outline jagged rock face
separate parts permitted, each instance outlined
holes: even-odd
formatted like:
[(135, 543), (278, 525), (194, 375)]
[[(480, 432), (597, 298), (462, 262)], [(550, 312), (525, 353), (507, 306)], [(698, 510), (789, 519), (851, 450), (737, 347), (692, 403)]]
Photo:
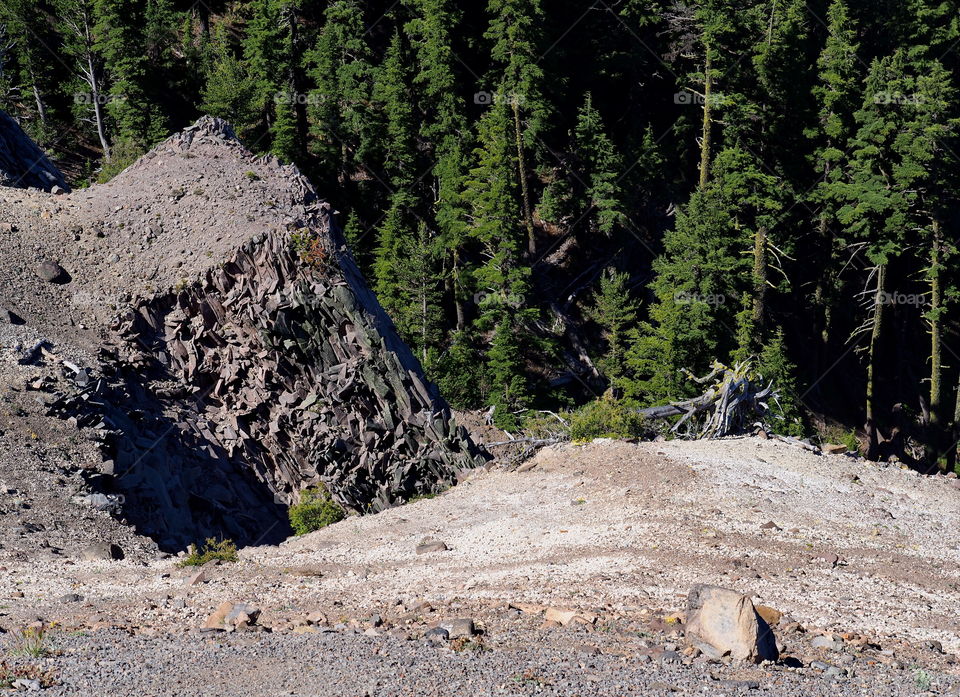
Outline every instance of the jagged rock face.
[[(229, 537), (241, 544), (275, 543), (289, 534), (285, 511), (305, 487), (323, 481), (340, 503), (357, 512), (374, 512), (418, 493), (432, 492), (454, 483), (458, 473), (486, 460), (455, 420), (363, 280), (335, 224), (332, 212), (295, 168), (244, 152), (225, 122), (207, 118), (162, 144), (107, 185), (68, 197), (77, 203), (70, 215), (85, 229), (96, 227), (106, 249), (87, 265), (69, 266), (87, 297), (99, 298), (128, 287), (135, 291), (106, 322), (99, 364), (80, 391), (55, 402), (50, 411), (91, 429), (105, 453), (104, 488), (122, 499), (123, 515), (170, 550), (209, 536)], [(180, 255), (186, 247), (207, 248), (205, 254)], [(112, 265), (101, 258), (109, 251), (119, 259)]]
[(45, 154), (24, 132), (16, 121), (4, 112), (0, 111), (0, 186), (7, 186), (24, 188), (33, 187), (49, 191), (56, 185), (65, 190), (67, 186), (62, 175)]

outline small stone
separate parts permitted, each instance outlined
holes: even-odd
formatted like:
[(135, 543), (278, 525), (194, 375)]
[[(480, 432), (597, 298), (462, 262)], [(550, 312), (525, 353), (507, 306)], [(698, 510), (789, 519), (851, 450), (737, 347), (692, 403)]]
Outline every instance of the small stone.
[(19, 678), (13, 681), (12, 686), (15, 689), (22, 691), (28, 691), (39, 692), (41, 689), (41, 685), (38, 679), (34, 679)]
[(416, 554), (418, 555), (436, 552), (446, 551), (450, 548), (442, 541), (431, 541), (423, 540), (416, 548)]
[(187, 586), (195, 586), (207, 582), (207, 578), (204, 570), (201, 569), (189, 577), (187, 581)]
[(733, 659), (743, 661), (776, 660), (778, 654), (775, 637), (765, 620), (758, 615), (749, 597), (730, 589), (707, 585), (698, 585), (693, 587), (688, 595), (686, 637), (688, 644), (698, 646), (703, 652), (703, 644), (711, 645), (723, 654), (729, 653)]
[(680, 663), (682, 660), (682, 656), (678, 652), (674, 651), (664, 651), (659, 657), (660, 663)]
[(37, 270), (37, 275), (44, 281), (52, 283), (60, 283), (66, 280), (67, 273), (58, 263), (51, 260), (46, 260), (40, 264)]
[(81, 595), (74, 593), (70, 593), (64, 595), (59, 598), (59, 602), (66, 603), (72, 603), (81, 602), (85, 599)]
[(841, 643), (837, 641), (831, 636), (821, 635), (813, 638), (810, 642), (811, 648), (820, 648), (832, 651), (836, 651), (843, 647)]
[(755, 609), (758, 615), (771, 627), (778, 625), (782, 617), (782, 613), (779, 611), (771, 607), (763, 605), (756, 605)]
[(848, 447), (846, 445), (838, 444), (826, 443), (821, 446), (821, 451), (826, 454), (834, 455), (839, 454), (843, 454), (848, 451)]
[(761, 529), (766, 530), (771, 530), (780, 531), (783, 529), (772, 521), (768, 521), (760, 526)]
[(84, 548), (80, 554), (80, 558), (84, 561), (111, 560), (120, 560), (124, 558), (124, 553), (121, 547), (115, 544), (105, 543), (94, 543)]
[(473, 620), (469, 618), (460, 618), (441, 622), (438, 626), (446, 631), (450, 640), (472, 637), (476, 633)]
[(424, 638), (430, 640), (438, 640), (447, 641), (450, 637), (446, 629), (438, 626), (427, 630), (424, 634)]

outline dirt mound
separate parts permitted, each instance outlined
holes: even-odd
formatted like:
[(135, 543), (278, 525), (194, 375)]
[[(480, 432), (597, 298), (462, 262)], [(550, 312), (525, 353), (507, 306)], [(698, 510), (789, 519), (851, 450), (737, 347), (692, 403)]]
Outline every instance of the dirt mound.
[[(243, 544), (276, 542), (288, 534), (284, 511), (303, 487), (324, 481), (343, 505), (357, 511), (379, 510), (411, 496), (449, 486), (459, 473), (485, 459), (452, 416), (366, 285), (343, 242), (330, 210), (295, 167), (249, 154), (222, 120), (206, 118), (152, 150), (109, 183), (58, 197), (8, 189), (0, 189), (0, 217), (5, 243), (0, 251), (0, 304), (8, 313), (0, 334), (9, 349), (20, 352), (42, 339), (75, 369), (64, 384), (49, 384), (48, 413), (72, 420), (101, 447), (104, 492), (124, 497), (124, 514), (142, 531), (172, 549), (206, 536), (227, 536)], [(35, 350), (27, 362), (54, 360)]]

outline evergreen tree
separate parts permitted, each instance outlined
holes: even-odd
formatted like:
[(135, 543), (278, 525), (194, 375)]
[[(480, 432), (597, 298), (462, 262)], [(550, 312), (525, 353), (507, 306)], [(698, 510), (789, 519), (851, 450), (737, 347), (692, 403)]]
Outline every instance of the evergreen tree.
[(588, 217), (588, 228), (591, 233), (598, 233), (610, 237), (625, 218), (623, 207), (623, 193), (618, 184), (622, 163), (604, 129), (600, 115), (593, 106), (591, 93), (587, 93), (584, 103), (579, 112), (575, 133), (575, 158), (581, 172), (580, 177), (586, 189), (585, 194), (586, 202), (591, 212)]
[(605, 353), (597, 362), (603, 374), (610, 383), (616, 385), (626, 372), (626, 355), (629, 331), (634, 327), (638, 316), (638, 304), (632, 299), (628, 284), (629, 276), (610, 267), (601, 275), (598, 289), (594, 295), (593, 304), (588, 311), (588, 317), (600, 326), (606, 347)]
[(543, 15), (539, 0), (490, 0), (488, 10), (491, 20), (485, 38), (493, 41), (491, 57), (498, 67), (495, 98), (510, 105), (512, 116), (517, 176), (521, 191), (522, 212), (527, 235), (526, 253), (532, 256), (536, 248), (530, 188), (530, 149), (538, 145), (538, 140), (547, 125), (548, 109), (542, 93), (543, 72), (539, 64), (539, 49)]
[(149, 73), (148, 58), (145, 52), (146, 3), (141, 0), (94, 0), (95, 27), (94, 32), (96, 39), (94, 48), (103, 58), (109, 81), (110, 98), (106, 107), (115, 125), (115, 140), (121, 142), (127, 161), (165, 135), (166, 126), (159, 107), (149, 101)]
[[(678, 213), (675, 227), (664, 238), (664, 253), (655, 264), (656, 277), (650, 287), (656, 299), (649, 312), (649, 320), (634, 333), (627, 360), (633, 378), (625, 383), (628, 395), (659, 401), (673, 399), (689, 394), (681, 370), (703, 373), (715, 360), (728, 360), (738, 348), (741, 354), (759, 349), (760, 336), (753, 322), (753, 306), (760, 291), (751, 257), (761, 231), (769, 229), (779, 208), (776, 196), (776, 179), (760, 171), (750, 156), (741, 150), (727, 149), (718, 155), (713, 168), (713, 176), (704, 188), (695, 192), (686, 208)], [(745, 332), (737, 330), (740, 300), (746, 294), (751, 304), (750, 321)]]

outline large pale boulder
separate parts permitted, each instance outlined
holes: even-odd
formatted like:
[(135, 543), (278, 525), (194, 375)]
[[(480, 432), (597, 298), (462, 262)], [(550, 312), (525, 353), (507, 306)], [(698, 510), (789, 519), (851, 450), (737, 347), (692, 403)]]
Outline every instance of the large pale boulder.
[(734, 590), (703, 584), (692, 587), (688, 596), (686, 638), (688, 643), (700, 649), (704, 654), (718, 658), (727, 655), (736, 660), (755, 662), (762, 660), (776, 660), (778, 656), (775, 639), (772, 629), (757, 612), (750, 598)]

